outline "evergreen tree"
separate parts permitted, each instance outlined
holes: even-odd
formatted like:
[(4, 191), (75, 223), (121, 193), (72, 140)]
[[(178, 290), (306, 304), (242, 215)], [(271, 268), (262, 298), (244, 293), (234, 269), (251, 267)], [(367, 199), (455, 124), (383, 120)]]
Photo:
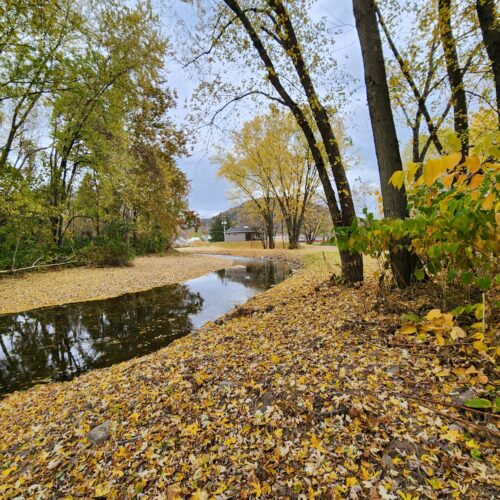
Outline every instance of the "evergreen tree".
[[(224, 242), (224, 226), (222, 222), (222, 218), (221, 215), (217, 215), (214, 219), (211, 225), (210, 230), (210, 236), (212, 242)], [(226, 224), (226, 230), (230, 227), (229, 223)]]

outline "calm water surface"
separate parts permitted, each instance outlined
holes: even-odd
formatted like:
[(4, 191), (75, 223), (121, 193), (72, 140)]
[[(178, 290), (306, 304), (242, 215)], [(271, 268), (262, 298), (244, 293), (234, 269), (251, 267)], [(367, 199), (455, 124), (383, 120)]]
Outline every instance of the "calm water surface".
[(104, 367), (155, 351), (167, 345), (175, 339), (183, 336), (207, 322), (215, 319), (256, 294), (282, 281), (292, 273), (288, 263), (230, 258), (238, 264), (180, 284), (168, 285), (143, 292), (126, 294), (115, 298), (37, 309), (21, 313), (0, 316), (0, 394), (26, 388), (35, 384), (58, 380), (68, 380), (79, 374), (94, 368)]

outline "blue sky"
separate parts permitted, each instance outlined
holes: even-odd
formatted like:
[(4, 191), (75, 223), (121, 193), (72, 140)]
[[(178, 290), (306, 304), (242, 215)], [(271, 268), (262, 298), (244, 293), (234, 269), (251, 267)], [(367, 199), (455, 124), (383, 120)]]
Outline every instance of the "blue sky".
[[(353, 17), (351, 0), (318, 0), (311, 11), (312, 19), (326, 18), (328, 24), (342, 32), (335, 39), (335, 58), (352, 77), (349, 90), (353, 93), (347, 108), (348, 120), (346, 124), (347, 133), (354, 143), (353, 152), (361, 159), (361, 165), (348, 173), (352, 183), (357, 177), (378, 185), (378, 174), (364, 86), (361, 54)], [(209, 130), (204, 130), (200, 134), (189, 158), (180, 159), (179, 164), (191, 181), (190, 206), (203, 217), (209, 217), (232, 206), (226, 195), (229, 187), (225, 181), (216, 177), (217, 167), (210, 162), (210, 158), (221, 141), (220, 134), (211, 134)], [(184, 117), (189, 113), (189, 102), (192, 92), (198, 83), (197, 78), (188, 70), (184, 69), (180, 63), (169, 61), (169, 85), (176, 90), (179, 96), (179, 105), (175, 115), (181, 125)], [(179, 0), (171, 0), (162, 2), (161, 15), (167, 34), (172, 31), (180, 17), (189, 27), (194, 27), (196, 20), (193, 9)], [(236, 118), (229, 126), (237, 129), (240, 123)]]

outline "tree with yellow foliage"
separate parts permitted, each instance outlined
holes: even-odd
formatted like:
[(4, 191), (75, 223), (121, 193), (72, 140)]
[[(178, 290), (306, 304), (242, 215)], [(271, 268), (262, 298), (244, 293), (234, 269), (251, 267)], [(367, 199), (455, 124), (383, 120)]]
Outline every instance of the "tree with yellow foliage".
[(233, 133), (233, 151), (215, 160), (220, 164), (219, 175), (229, 181), (244, 198), (252, 200), (264, 220), (270, 243), (274, 234), (274, 208), (278, 205), (287, 229), (289, 248), (297, 248), (306, 209), (319, 186), (319, 179), (311, 153), (303, 136), (292, 116), (288, 113), (275, 111), (265, 115), (259, 116), (244, 124), (241, 132)]

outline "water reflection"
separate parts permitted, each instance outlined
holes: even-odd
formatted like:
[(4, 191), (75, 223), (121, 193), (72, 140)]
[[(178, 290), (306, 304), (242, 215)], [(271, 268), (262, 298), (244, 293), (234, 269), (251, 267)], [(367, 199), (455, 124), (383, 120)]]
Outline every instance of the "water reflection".
[(285, 279), (290, 273), (290, 269), (286, 264), (266, 261), (260, 262), (244, 262), (239, 266), (221, 270), (180, 284), (172, 285), (110, 299), (46, 308), (0, 317), (0, 393), (28, 387), (37, 383), (52, 380), (66, 380), (91, 369), (103, 367), (157, 350), (205, 323), (216, 318), (256, 294)]

